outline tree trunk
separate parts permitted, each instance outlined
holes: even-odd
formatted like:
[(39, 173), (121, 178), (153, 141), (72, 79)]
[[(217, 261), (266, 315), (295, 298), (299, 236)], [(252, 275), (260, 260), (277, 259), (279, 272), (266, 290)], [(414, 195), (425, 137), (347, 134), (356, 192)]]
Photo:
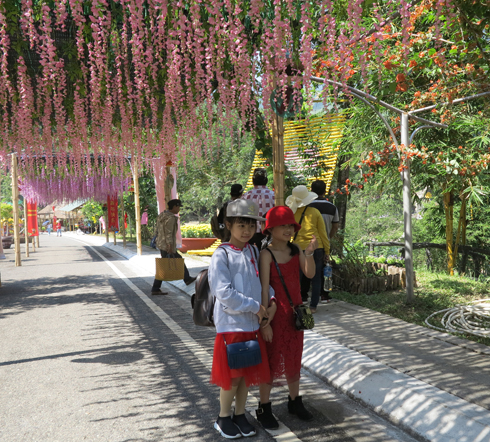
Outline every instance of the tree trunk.
[(432, 255), (430, 249), (428, 248), (425, 249), (426, 255), (426, 266), (428, 271), (432, 271), (433, 265)]
[(466, 204), (467, 200), (466, 195), (462, 194), (461, 197), (462, 202), (460, 210), (456, 239), (456, 241), (454, 245), (454, 266), (456, 266), (456, 262), (458, 254), (458, 246), (459, 246), (462, 234), (463, 227), (466, 223)]
[(446, 191), (443, 195), (446, 223), (446, 242), (447, 260), (447, 264), (448, 274), (454, 275), (454, 265), (455, 257), (453, 247), (453, 205), (454, 207), (453, 195), (451, 191)]
[(474, 264), (475, 276), (474, 274), (475, 279), (478, 279), (480, 275), (481, 271), (481, 261), (480, 257), (474, 255), (473, 258)]
[[(464, 250), (463, 253), (460, 268), (460, 272), (461, 276), (466, 274), (466, 270), (468, 254), (467, 250)], [(462, 228), (462, 236), (461, 243), (464, 247), (466, 244), (466, 231), (467, 221), (465, 218)]]

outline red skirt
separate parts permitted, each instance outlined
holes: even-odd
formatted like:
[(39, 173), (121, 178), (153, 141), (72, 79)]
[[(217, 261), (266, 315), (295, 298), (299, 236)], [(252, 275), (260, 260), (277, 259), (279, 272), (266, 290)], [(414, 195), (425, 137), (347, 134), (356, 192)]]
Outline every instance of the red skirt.
[[(270, 382), (270, 372), (266, 347), (259, 330), (256, 332), (235, 332), (217, 333), (215, 341), (212, 368), (210, 382), (226, 390), (230, 390), (232, 386), (232, 379), (244, 377), (247, 387), (264, 383)], [(226, 348), (223, 337), (224, 335), (228, 344), (256, 339), (256, 333), (261, 350), (262, 362), (257, 365), (240, 369), (230, 369), (228, 363)]]

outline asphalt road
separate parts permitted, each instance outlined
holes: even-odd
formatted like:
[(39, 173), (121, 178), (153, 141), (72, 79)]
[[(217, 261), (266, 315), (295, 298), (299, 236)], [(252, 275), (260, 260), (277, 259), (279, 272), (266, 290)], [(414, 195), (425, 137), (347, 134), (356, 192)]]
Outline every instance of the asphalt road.
[[(215, 330), (196, 326), (192, 323), (189, 296), (167, 284), (170, 296), (149, 296), (152, 278), (139, 276), (125, 260), (105, 248), (84, 244), (75, 237), (66, 235), (62, 237), (42, 235), (40, 248), (28, 258), (22, 257), (23, 265), (15, 268), (13, 249), (5, 250), (7, 260), (0, 261), (2, 284), (0, 293), (0, 440), (9, 442), (48, 441), (224, 441), (212, 427), (219, 411), (218, 388), (208, 384)], [(305, 423), (287, 414), (287, 390), (273, 389), (273, 411), (282, 423), (280, 434), (272, 435), (258, 427), (258, 434), (250, 440), (365, 442), (412, 441), (410, 437), (372, 413), (305, 372), (302, 379), (303, 399), (315, 416), (315, 421)], [(252, 418), (259, 391), (252, 389), (248, 405)]]

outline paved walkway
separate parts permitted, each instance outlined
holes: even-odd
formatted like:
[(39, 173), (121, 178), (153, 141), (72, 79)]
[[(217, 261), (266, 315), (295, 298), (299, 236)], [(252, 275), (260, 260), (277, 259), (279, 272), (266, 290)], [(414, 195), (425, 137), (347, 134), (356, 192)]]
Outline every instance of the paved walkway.
[[(327, 304), (320, 304), (315, 316), (316, 326), (314, 331), (305, 333), (304, 368), (407, 430), (417, 438), (433, 441), (490, 441), (490, 351), (489, 347), (415, 325), (361, 307), (334, 300)], [(159, 255), (159, 251), (143, 246), (143, 256), (136, 255), (136, 246), (129, 242), (125, 250), (121, 244), (106, 243), (103, 238), (85, 235), (79, 239), (99, 245), (103, 245), (128, 259), (141, 276), (152, 277), (155, 267), (154, 258)], [(186, 257), (186, 263), (192, 275), (207, 267), (210, 257)], [(190, 296), (194, 290), (193, 285), (186, 287), (183, 281), (170, 283)]]

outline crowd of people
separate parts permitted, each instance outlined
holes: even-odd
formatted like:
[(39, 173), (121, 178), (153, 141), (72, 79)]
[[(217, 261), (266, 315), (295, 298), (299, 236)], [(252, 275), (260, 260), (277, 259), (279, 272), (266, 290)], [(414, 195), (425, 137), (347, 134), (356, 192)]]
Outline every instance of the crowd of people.
[[(278, 429), (279, 425), (273, 414), (270, 394), (273, 386), (286, 384), (289, 390), (288, 412), (306, 421), (314, 418), (304, 405), (300, 393), (300, 374), (303, 349), (303, 332), (294, 326), (294, 307), (307, 302), (310, 293), (310, 311), (315, 314), (319, 300), (328, 300), (328, 293), (322, 293), (323, 266), (329, 261), (330, 240), (338, 230), (339, 216), (336, 207), (325, 198), (326, 186), (322, 180), (313, 181), (310, 192), (305, 185), (295, 187), (285, 206), (275, 206), (274, 191), (267, 187), (268, 180), (265, 168), (254, 170), (253, 179), (254, 188), (245, 194), (240, 183), (231, 187), (230, 198), (217, 215), (222, 243), (212, 256), (208, 273), (211, 292), (215, 297), (214, 320), (216, 331), (211, 378), (211, 383), (220, 387), (220, 411), (214, 427), (225, 438), (231, 439), (256, 435), (256, 430), (244, 415), (249, 386), (259, 386), (260, 400), (256, 413), (258, 422), (268, 430)], [(167, 209), (159, 215), (156, 229), (158, 246), (162, 257), (171, 256), (182, 258), (176, 251), (177, 215), (182, 205), (181, 200), (170, 200)], [(246, 365), (235, 366), (234, 349), (238, 343), (255, 349)], [(152, 289), (152, 295), (162, 294), (161, 281), (155, 280)], [(194, 281), (185, 266), (184, 280), (188, 285)]]

